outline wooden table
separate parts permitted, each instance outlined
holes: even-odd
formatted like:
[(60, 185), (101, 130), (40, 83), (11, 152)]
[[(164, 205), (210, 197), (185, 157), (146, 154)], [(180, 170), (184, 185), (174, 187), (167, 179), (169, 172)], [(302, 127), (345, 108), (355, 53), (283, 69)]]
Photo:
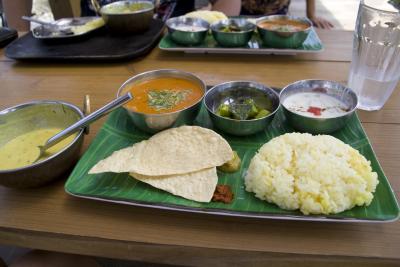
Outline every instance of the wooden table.
[[(67, 195), (63, 188), (65, 177), (59, 181), (43, 188), (26, 190), (0, 189), (0, 243), (42, 249), (142, 261), (203, 266), (229, 266), (243, 264), (255, 266), (266, 266), (266, 262), (270, 262), (271, 266), (287, 266), (291, 263), (302, 263), (306, 266), (335, 266), (339, 263), (365, 266), (382, 265), (394, 266), (400, 264), (400, 222), (380, 224), (332, 223), (319, 223), (236, 218), (165, 211), (78, 199)], [(106, 64), (27, 63), (15, 62), (0, 55), (0, 109), (35, 99), (60, 99), (80, 105), (85, 94), (91, 94), (93, 108), (97, 108), (114, 97), (120, 84), (133, 75), (148, 70), (162, 68), (176, 68), (196, 73), (208, 84), (240, 79), (257, 81), (273, 86), (281, 87), (296, 80), (312, 78), (330, 79), (346, 83), (351, 53), (352, 33), (340, 31), (319, 31), (320, 36), (326, 46), (324, 53), (307, 56), (259, 56), (193, 55), (163, 52), (155, 49), (148, 56), (129, 62)], [(400, 172), (398, 164), (400, 160), (400, 92), (398, 88), (383, 109), (377, 112), (359, 112), (361, 119), (381, 163), (398, 197), (400, 193)], [(84, 146), (85, 150), (101, 125), (102, 121), (93, 124)]]

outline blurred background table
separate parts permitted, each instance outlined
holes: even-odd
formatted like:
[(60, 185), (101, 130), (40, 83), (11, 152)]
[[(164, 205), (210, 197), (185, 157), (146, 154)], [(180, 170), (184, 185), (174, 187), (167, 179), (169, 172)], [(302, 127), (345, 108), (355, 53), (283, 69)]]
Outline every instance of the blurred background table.
[[(340, 263), (355, 266), (397, 266), (400, 262), (400, 222), (380, 224), (330, 223), (321, 223), (234, 218), (156, 210), (73, 198), (65, 193), (63, 187), (67, 175), (57, 182), (42, 188), (26, 190), (16, 190), (0, 187), (0, 244), (106, 257), (183, 265), (233, 266), (243, 264), (254, 266), (265, 266), (267, 262), (274, 266), (287, 266), (291, 263), (301, 266), (336, 266)], [(117, 88), (131, 76), (147, 70), (163, 68), (175, 68), (195, 73), (210, 85), (232, 80), (254, 80), (271, 86), (282, 87), (297, 80), (314, 78), (334, 80), (346, 83), (351, 55), (352, 33), (344, 31), (318, 31), (326, 50), (319, 54), (291, 56), (211, 55), (200, 55), (163, 52), (156, 48), (147, 56), (133, 61), (118, 63), (81, 64), (38, 62), (16, 62), (4, 57), (4, 51), (0, 50), (0, 109), (36, 99), (58, 99), (81, 105), (85, 94), (91, 94), (93, 110), (98, 108), (116, 96)], [(398, 167), (400, 160), (400, 91), (398, 87), (383, 109), (376, 112), (358, 112), (369, 138), (398, 198), (400, 194), (400, 171)], [(101, 125), (103, 120), (92, 125), (90, 134), (86, 138), (83, 153)]]

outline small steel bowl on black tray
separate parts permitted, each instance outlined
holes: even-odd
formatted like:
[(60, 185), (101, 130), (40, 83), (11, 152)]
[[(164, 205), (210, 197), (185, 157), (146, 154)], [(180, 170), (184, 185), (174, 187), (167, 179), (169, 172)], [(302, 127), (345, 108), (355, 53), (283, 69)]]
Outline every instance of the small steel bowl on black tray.
[[(146, 31), (150, 26), (154, 13), (154, 5), (151, 1), (129, 0), (125, 0), (123, 1), (118, 1), (102, 6), (99, 11), (111, 33), (124, 34), (136, 33)], [(133, 10), (128, 10), (131, 8)]]
[(253, 23), (250, 22), (246, 19), (240, 18), (242, 19), (227, 19), (223, 20), (213, 23), (210, 27), (214, 38), (219, 45), (226, 47), (240, 47), (244, 46), (248, 43), (251, 38), (256, 27)]
[[(344, 127), (355, 111), (357, 107), (358, 99), (356, 93), (349, 88), (337, 82), (324, 80), (302, 80), (293, 83), (285, 87), (280, 93), (280, 102), (287, 119), (293, 128), (300, 131), (316, 134), (322, 134), (331, 133)], [(304, 115), (298, 111), (293, 110), (293, 107), (289, 107), (286, 101), (289, 97), (301, 93), (310, 93), (325, 94), (336, 99), (343, 104), (342, 112), (338, 115), (325, 117), (317, 117), (313, 116)], [(310, 107), (302, 106), (302, 103), (298, 103), (301, 107), (301, 109), (308, 110), (315, 113), (316, 108), (319, 114), (319, 111), (325, 109), (322, 107)]]
[(206, 37), (209, 30), (209, 26), (210, 26), (208, 22), (202, 19), (198, 18), (193, 18), (181, 16), (182, 17), (176, 17), (168, 19), (166, 23), (169, 34), (173, 41), (179, 44), (187, 46), (197, 45), (203, 42)]
[[(279, 48), (294, 49), (300, 47), (307, 38), (312, 28), (312, 22), (308, 19), (304, 17), (297, 17), (285, 15), (273, 15), (262, 17), (256, 20), (257, 30), (262, 40), (264, 46), (275, 48)], [(293, 30), (288, 26), (280, 26), (282, 22), (286, 21), (292, 21), (301, 25), (305, 25), (303, 30)], [(275, 22), (279, 24), (277, 29), (268, 29), (262, 26), (263, 22), (269, 23), (273, 23)]]
[[(269, 125), (273, 118), (279, 107), (279, 96), (274, 90), (257, 82), (245, 81), (233, 81), (220, 84), (208, 90), (204, 98), (204, 103), (212, 121), (214, 126), (222, 131), (233, 135), (242, 136), (254, 134), (263, 130)], [(258, 107), (270, 111), (269, 115), (256, 119), (242, 120), (229, 118), (217, 114), (221, 104), (238, 104), (247, 99), (252, 99)]]
[[(8, 142), (17, 137), (28, 132), (45, 128), (59, 128), (64, 129), (84, 117), (84, 115), (80, 109), (74, 105), (60, 101), (35, 101), (19, 105), (0, 111), (0, 146), (4, 145)], [(72, 167), (79, 158), (79, 153), (83, 142), (84, 132), (82, 128), (68, 145), (53, 155), (30, 165), (13, 169), (0, 170), (0, 185), (15, 188), (21, 188), (38, 187), (58, 178), (64, 173)], [(22, 153), (20, 150), (15, 153)]]

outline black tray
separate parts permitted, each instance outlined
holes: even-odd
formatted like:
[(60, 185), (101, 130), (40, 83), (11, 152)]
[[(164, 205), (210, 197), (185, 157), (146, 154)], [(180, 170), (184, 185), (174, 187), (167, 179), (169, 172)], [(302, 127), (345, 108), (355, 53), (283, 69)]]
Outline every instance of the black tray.
[(123, 36), (113, 35), (104, 27), (86, 36), (79, 39), (72, 39), (68, 41), (64, 40), (40, 40), (35, 38), (29, 33), (9, 44), (5, 51), (5, 55), (10, 58), (18, 60), (60, 60), (83, 61), (108, 61), (130, 59), (146, 54), (157, 44), (164, 30), (164, 23), (162, 20), (154, 19), (151, 24), (150, 28), (145, 32), (137, 34)]
[(5, 46), (13, 40), (17, 38), (18, 36), (17, 32), (16, 30), (5, 27), (0, 27), (0, 48), (4, 47)]

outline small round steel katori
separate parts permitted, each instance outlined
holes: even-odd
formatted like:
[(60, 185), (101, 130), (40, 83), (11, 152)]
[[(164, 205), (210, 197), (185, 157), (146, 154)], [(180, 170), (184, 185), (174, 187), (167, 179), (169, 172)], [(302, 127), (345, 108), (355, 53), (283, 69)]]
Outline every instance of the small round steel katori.
[[(197, 45), (204, 41), (208, 33), (210, 26), (208, 22), (202, 19), (198, 18), (193, 18), (181, 16), (182, 17), (177, 17), (171, 18), (167, 20), (166, 24), (169, 34), (173, 41), (179, 44), (186, 45), (186, 46)], [(182, 25), (184, 27), (197, 27), (204, 30), (191, 31), (187, 30), (181, 30)]]
[[(274, 90), (260, 83), (248, 81), (233, 81), (220, 84), (210, 89), (206, 94), (204, 98), (204, 104), (215, 127), (220, 130), (226, 133), (239, 136), (251, 135), (264, 130), (272, 121), (279, 107), (279, 96)], [(224, 117), (217, 114), (217, 110), (221, 104), (229, 104), (244, 99), (249, 99), (252, 98), (258, 106), (271, 112), (271, 113), (263, 118), (247, 120), (240, 120)]]
[[(246, 19), (242, 19), (229, 19), (223, 20), (216, 22), (210, 26), (213, 36), (219, 45), (226, 47), (241, 47), (246, 46), (252, 37), (253, 33), (256, 28), (254, 24), (250, 22)], [(228, 32), (221, 30), (225, 27), (233, 27), (240, 30), (236, 32)]]
[[(357, 107), (358, 101), (357, 95), (354, 91), (339, 83), (334, 81), (320, 80), (301, 80), (285, 86), (280, 93), (280, 101), (286, 117), (288, 121), (294, 129), (304, 132), (307, 132), (315, 134), (325, 134), (334, 132), (344, 127), (355, 111)], [(301, 115), (288, 109), (285, 105), (285, 99), (294, 94), (303, 93), (311, 93), (313, 92), (324, 93), (339, 100), (347, 107), (348, 111), (341, 115), (330, 118), (319, 118)]]
[[(264, 46), (275, 48), (279, 48), (294, 49), (300, 47), (304, 42), (307, 38), (312, 28), (312, 22), (308, 19), (304, 17), (298, 17), (286, 15), (271, 15), (269, 16), (262, 17), (256, 20), (257, 30)], [(308, 25), (307, 29), (300, 31), (293, 31), (271, 30), (260, 27), (260, 23), (267, 21), (277, 21), (280, 20), (292, 20), (304, 23)]]

